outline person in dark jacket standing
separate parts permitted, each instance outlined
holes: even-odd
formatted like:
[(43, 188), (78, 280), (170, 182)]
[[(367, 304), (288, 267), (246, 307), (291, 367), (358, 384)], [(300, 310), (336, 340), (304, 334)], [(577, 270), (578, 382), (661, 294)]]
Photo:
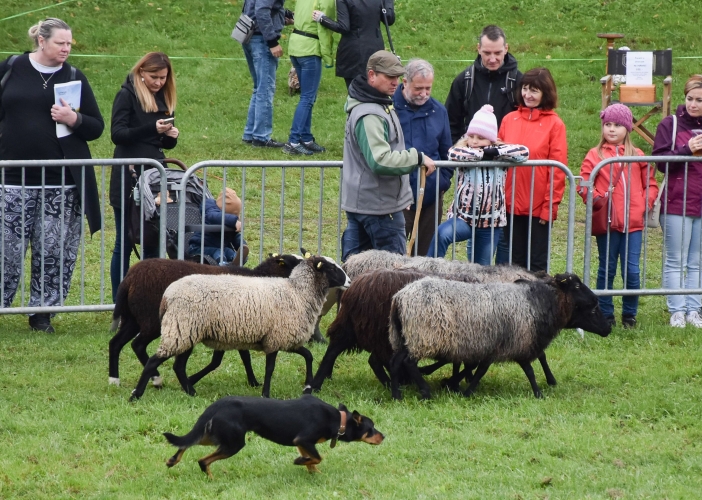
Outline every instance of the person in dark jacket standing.
[(452, 141), (454, 144), (461, 138), (474, 115), (485, 104), (492, 105), (499, 129), (503, 117), (517, 108), (517, 95), (521, 88), (522, 75), (517, 68), (517, 61), (509, 52), (504, 31), (499, 26), (489, 25), (482, 30), (477, 47), (478, 55), (473, 64), (455, 77), (445, 103), (449, 118)]
[[(115, 145), (114, 158), (150, 158), (161, 161), (165, 158), (164, 149), (173, 149), (177, 144), (179, 130), (171, 123), (163, 121), (174, 117), (176, 102), (176, 82), (170, 60), (166, 54), (159, 52), (150, 52), (141, 58), (132, 69), (115, 97), (112, 110), (111, 131), (112, 141)], [(129, 268), (129, 262), (133, 245), (128, 234), (128, 198), (135, 179), (143, 172), (140, 165), (128, 166), (114, 166), (111, 173), (109, 193), (110, 204), (113, 208), (116, 226), (116, 237), (110, 269), (113, 300), (119, 284)], [(142, 248), (143, 258), (158, 257), (158, 249), (145, 244)]]
[[(666, 174), (667, 184), (662, 190), (660, 220), (664, 233), (663, 287), (669, 289), (691, 289), (700, 288), (700, 274), (702, 227), (702, 160), (686, 163), (673, 163), (659, 162), (656, 168)], [(702, 75), (694, 75), (687, 80), (684, 88), (685, 104), (678, 107), (675, 113), (662, 119), (657, 128), (652, 153), (656, 156), (702, 156)], [(697, 328), (702, 328), (700, 313), (702, 305), (700, 294), (667, 295), (667, 306), (671, 315), (670, 326), (684, 328), (686, 324), (691, 324)]]
[[(393, 96), (394, 107), (401, 123), (406, 148), (415, 148), (435, 160), (448, 160), (448, 150), (452, 146), (447, 112), (443, 105), (431, 96), (434, 77), (434, 69), (430, 63), (421, 59), (411, 59), (405, 67), (405, 74), (402, 84), (398, 87)], [(441, 220), (443, 212), (443, 195), (450, 187), (454, 168), (442, 168), (426, 178), (424, 195), (416, 239), (419, 255), (432, 255), (429, 245)], [(416, 169), (410, 173), (409, 181), (415, 203), (405, 211), (406, 232), (409, 238), (413, 229), (416, 212), (418, 173)], [(437, 182), (439, 190), (437, 199)], [(415, 255), (413, 247), (411, 255)]]
[(336, 76), (344, 78), (347, 88), (356, 76), (365, 74), (366, 63), (371, 55), (377, 51), (385, 49), (381, 31), (384, 21), (382, 9), (384, 9), (388, 25), (392, 25), (395, 21), (394, 0), (337, 0), (337, 17), (336, 21), (327, 17), (320, 11), (314, 11), (313, 18), (327, 28), (342, 35), (337, 48), (336, 67)]
[[(31, 274), (29, 307), (61, 306), (67, 297), (81, 239), (81, 212), (86, 214), (91, 235), (101, 229), (102, 221), (94, 167), (49, 167), (24, 169), (17, 167), (0, 170), (0, 191), (4, 205), (2, 262), (4, 276), (1, 293), (4, 307), (10, 307), (22, 278), (22, 264), (28, 243), (31, 247)], [(87, 142), (99, 138), (104, 128), (104, 122), (90, 85), (84, 74), (66, 62), (71, 50), (72, 36), (71, 28), (61, 19), (48, 18), (31, 27), (28, 33), (34, 44), (34, 52), (9, 58), (0, 64), (0, 79), (7, 75), (0, 102), (0, 160), (50, 160), (91, 158)], [(62, 99), (56, 104), (54, 85), (78, 80), (81, 84), (79, 105), (74, 108)], [(38, 313), (29, 316), (30, 329), (54, 333), (49, 313)], [(65, 125), (61, 135), (57, 124)]]
[(246, 124), (242, 138), (243, 142), (258, 147), (282, 148), (285, 144), (271, 139), (273, 128), (273, 99), (276, 87), (276, 75), (279, 59), (283, 54), (283, 49), (279, 42), (284, 25), (293, 23), (293, 13), (284, 9), (285, 0), (245, 0), (244, 11), (256, 24), (254, 33), (248, 44), (242, 45), (244, 53), (253, 82), (253, 90), (249, 105)]

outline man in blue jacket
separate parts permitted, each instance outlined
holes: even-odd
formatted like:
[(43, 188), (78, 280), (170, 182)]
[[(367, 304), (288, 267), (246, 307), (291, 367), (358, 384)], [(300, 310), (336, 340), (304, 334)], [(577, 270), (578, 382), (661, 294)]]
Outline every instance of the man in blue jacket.
[(283, 50), (279, 42), (283, 27), (287, 24), (292, 24), (292, 13), (283, 8), (285, 0), (248, 0), (245, 4), (245, 13), (256, 23), (254, 34), (248, 43), (242, 46), (253, 82), (253, 90), (248, 111), (247, 120), (242, 139), (243, 141), (256, 147), (266, 147), (281, 148), (285, 145), (271, 138), (273, 127), (273, 101), (276, 85), (276, 75), (279, 59), (283, 54)]
[[(403, 82), (397, 89), (393, 97), (395, 111), (399, 117), (407, 148), (415, 148), (435, 160), (447, 160), (448, 149), (452, 146), (450, 129), (447, 111), (439, 101), (431, 97), (431, 93), (434, 77), (434, 69), (430, 63), (421, 59), (413, 59), (408, 62)], [(436, 228), (441, 222), (443, 211), (443, 195), (450, 187), (454, 168), (440, 168), (426, 178), (426, 183), (416, 239), (418, 243), (418, 255), (432, 255), (429, 245)], [(405, 213), (406, 232), (409, 237), (413, 228), (416, 212), (417, 191), (419, 172), (416, 170), (410, 174), (410, 183), (415, 203)], [(437, 181), (439, 186), (439, 197), (437, 202), (436, 193)], [(413, 247), (411, 255), (416, 255)]]

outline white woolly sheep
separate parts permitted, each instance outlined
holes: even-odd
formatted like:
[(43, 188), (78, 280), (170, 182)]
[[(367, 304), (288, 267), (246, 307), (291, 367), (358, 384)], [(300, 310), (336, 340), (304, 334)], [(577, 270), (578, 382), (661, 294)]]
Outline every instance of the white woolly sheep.
[[(131, 347), (143, 366), (148, 361), (147, 346), (160, 336), (160, 326), (159, 309), (163, 293), (170, 284), (186, 276), (196, 274), (229, 274), (264, 277), (288, 277), (294, 267), (304, 260), (301, 256), (289, 254), (282, 255), (272, 254), (252, 270), (232, 263), (226, 266), (215, 266), (170, 259), (146, 259), (132, 266), (118, 288), (113, 315), (112, 331), (118, 330), (109, 343), (109, 385), (119, 385), (119, 356), (124, 346), (131, 340)], [(211, 362), (202, 370), (189, 378), (190, 385), (194, 386), (200, 379), (218, 367), (224, 355), (224, 351), (214, 351)], [(245, 369), (249, 386), (260, 386), (252, 370), (249, 351), (239, 351)], [(157, 371), (152, 382), (155, 387), (161, 387), (162, 380)]]
[(535, 396), (542, 397), (530, 363), (540, 355), (563, 328), (580, 328), (606, 337), (612, 329), (599, 308), (597, 297), (574, 274), (562, 274), (537, 281), (521, 281), (511, 284), (496, 283), (484, 284), (457, 283), (435, 278), (425, 278), (407, 285), (393, 297), (390, 318), (390, 341), (395, 353), (391, 361), (391, 382), (393, 398), (401, 399), (398, 378), (404, 366), (419, 387), (423, 398), (430, 398), (430, 390), (417, 367), (417, 361), (428, 358), (442, 359), (477, 367), (469, 385), (464, 394), (470, 396), (489, 367), (494, 362), (515, 361), (521, 366), (530, 382)]
[(155, 354), (149, 359), (131, 396), (132, 400), (141, 397), (150, 377), (159, 365), (168, 358), (176, 356), (173, 368), (180, 382), (188, 387), (187, 394), (194, 394), (194, 389), (188, 383), (185, 366), (194, 346), (200, 342), (215, 350), (262, 350), (266, 355), (266, 367), (262, 396), (269, 397), (271, 379), (278, 351), (296, 352), (305, 358), (307, 371), (305, 383), (309, 384), (312, 377), (312, 355), (303, 345), (311, 336), (329, 287), (348, 287), (350, 283), (348, 276), (333, 260), (326, 257), (314, 256), (296, 266), (288, 279), (272, 278), (256, 278), (224, 275), (216, 276), (193, 275), (178, 280), (166, 289), (161, 304), (161, 342)]

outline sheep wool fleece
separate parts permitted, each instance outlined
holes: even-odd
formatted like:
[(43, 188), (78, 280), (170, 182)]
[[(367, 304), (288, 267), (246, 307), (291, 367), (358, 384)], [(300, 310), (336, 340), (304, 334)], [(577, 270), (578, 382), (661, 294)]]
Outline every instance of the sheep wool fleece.
[(266, 353), (293, 349), (303, 345), (311, 338), (317, 318), (321, 310), (328, 287), (327, 278), (314, 270), (308, 262), (304, 262), (294, 268), (289, 278), (257, 278), (227, 275), (214, 276), (192, 275), (176, 281), (166, 289), (161, 305), (161, 342), (156, 353), (158, 357), (169, 357), (181, 354), (200, 342), (215, 350), (260, 350)]
[[(494, 362), (535, 359), (559, 332), (548, 332), (550, 324), (564, 324), (558, 293), (554, 288), (541, 282), (476, 284), (460, 283), (434, 278), (425, 278), (409, 285), (396, 294), (393, 301), (402, 324), (402, 340), (393, 321), (390, 326), (390, 340), (394, 351), (399, 350), (403, 342), (411, 357), (416, 360), (428, 358), (441, 359), (454, 362), (478, 362), (489, 358)], [(432, 311), (432, 314), (424, 314), (420, 311)], [(537, 336), (545, 335), (542, 340), (537, 340)]]

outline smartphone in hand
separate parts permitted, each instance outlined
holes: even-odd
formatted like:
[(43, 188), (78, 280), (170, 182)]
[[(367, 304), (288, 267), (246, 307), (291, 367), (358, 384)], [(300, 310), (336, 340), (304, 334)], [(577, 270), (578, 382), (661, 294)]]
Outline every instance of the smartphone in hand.
[(162, 120), (162, 123), (165, 124), (174, 124), (175, 117), (170, 117)]

